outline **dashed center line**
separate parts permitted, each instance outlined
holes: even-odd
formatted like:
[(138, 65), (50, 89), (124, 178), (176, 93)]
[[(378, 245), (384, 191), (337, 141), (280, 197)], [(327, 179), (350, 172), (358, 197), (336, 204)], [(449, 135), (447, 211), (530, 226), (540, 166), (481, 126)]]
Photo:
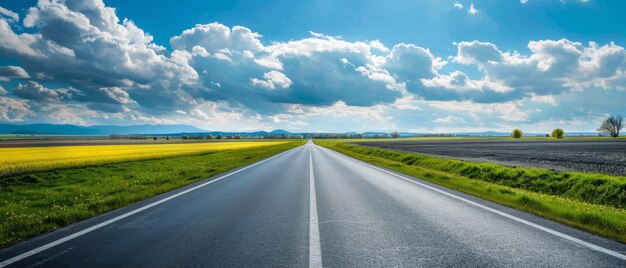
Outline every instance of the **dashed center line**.
[(314, 174), (313, 167), (312, 155), (311, 148), (314, 146), (309, 146), (309, 165), (310, 199), (310, 213), (309, 217), (310, 221), (309, 228), (309, 267), (322, 268), (322, 261), (320, 241), (319, 232), (319, 222), (318, 218), (317, 205)]

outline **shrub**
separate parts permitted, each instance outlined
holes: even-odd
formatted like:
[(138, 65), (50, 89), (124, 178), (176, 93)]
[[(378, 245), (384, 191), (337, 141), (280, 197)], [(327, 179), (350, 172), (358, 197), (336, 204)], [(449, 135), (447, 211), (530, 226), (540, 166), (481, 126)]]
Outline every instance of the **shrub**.
[(214, 140), (214, 136), (210, 134), (209, 133), (206, 137), (206, 139), (212, 140), (213, 138)]
[(522, 137), (523, 136), (523, 132), (521, 130), (517, 129), (515, 129), (514, 131), (513, 129), (512, 136), (514, 138), (518, 138), (518, 139)]
[(551, 136), (555, 138), (560, 139), (564, 137), (564, 130), (560, 128), (559, 128), (552, 130)]

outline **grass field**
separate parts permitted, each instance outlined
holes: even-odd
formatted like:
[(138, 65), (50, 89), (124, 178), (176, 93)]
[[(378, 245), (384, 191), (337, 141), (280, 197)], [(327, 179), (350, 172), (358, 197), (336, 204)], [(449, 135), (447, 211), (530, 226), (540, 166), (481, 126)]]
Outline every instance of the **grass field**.
[[(171, 146), (157, 145), (127, 146), (121, 145), (103, 146), (78, 146), (71, 148), (52, 147), (44, 148), (25, 148), (29, 155), (18, 155), (13, 157), (10, 163), (19, 164), (19, 159), (23, 159), (19, 174), (0, 176), (0, 247), (4, 247), (18, 242), (22, 240), (126, 205), (227, 171), (262, 159), (297, 146), (302, 145), (305, 141), (272, 141), (270, 142), (226, 142), (201, 144), (175, 144)], [(91, 159), (82, 162), (77, 155)], [(29, 156), (38, 160), (29, 161)]]
[(5, 148), (0, 148), (0, 178), (12, 175), (22, 174), (35, 171), (52, 169), (95, 165), (133, 160), (152, 159), (193, 154), (198, 154), (215, 151), (272, 146), (286, 143), (286, 141), (256, 141), (254, 142), (213, 142), (186, 144), (158, 144), (124, 145), (72, 146), (37, 147)]
[(350, 140), (315, 140), (317, 144), (370, 163), (391, 169), (488, 200), (531, 213), (622, 242), (626, 242), (626, 183), (626, 177), (617, 177), (599, 174), (590, 174), (571, 172), (558, 172), (546, 170), (526, 168), (516, 168), (487, 163), (478, 163), (367, 147), (344, 143)]

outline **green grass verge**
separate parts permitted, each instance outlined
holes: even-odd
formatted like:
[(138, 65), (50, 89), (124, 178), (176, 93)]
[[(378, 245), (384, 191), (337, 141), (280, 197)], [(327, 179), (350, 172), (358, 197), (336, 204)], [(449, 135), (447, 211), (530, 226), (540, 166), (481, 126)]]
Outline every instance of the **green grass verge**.
[(294, 141), (289, 143), (264, 147), (222, 151), (198, 155), (181, 156), (152, 160), (135, 161), (78, 168), (60, 169), (1, 178), (0, 185), (0, 247), (5, 247), (23, 240), (103, 213), (186, 185), (268, 157), (303, 144), (305, 141)]
[(626, 190), (626, 177), (614, 177), (598, 174), (589, 174), (569, 172), (557, 172), (539, 169), (515, 168), (494, 164), (463, 161), (381, 149), (349, 144), (340, 141), (324, 140), (316, 140), (315, 143), (355, 158), (450, 188), (517, 209), (528, 212), (590, 232), (622, 242), (626, 242), (626, 210), (623, 209), (624, 203), (613, 202), (611, 198), (623, 200)]

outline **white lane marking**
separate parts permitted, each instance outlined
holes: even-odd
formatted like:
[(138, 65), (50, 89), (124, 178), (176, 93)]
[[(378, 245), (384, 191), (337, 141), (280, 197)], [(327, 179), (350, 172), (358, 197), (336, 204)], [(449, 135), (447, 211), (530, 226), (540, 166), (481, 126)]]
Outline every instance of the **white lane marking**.
[(623, 260), (626, 260), (626, 255), (620, 253), (585, 241), (554, 230), (528, 221), (520, 218), (495, 209), (447, 192), (409, 178), (397, 174), (370, 164), (361, 161), (344, 155), (324, 147), (319, 147), (337, 154), (347, 159), (394, 176), (410, 182), (439, 193), (486, 210), (499, 215), (537, 229), (551, 234), (570, 241), (596, 251), (604, 253)]
[(290, 149), (277, 155), (268, 158), (248, 166), (199, 185), (181, 192), (159, 200), (134, 210), (121, 215), (98, 224), (54, 241), (11, 258), (0, 262), (0, 268), (5, 267), (41, 252), (78, 237), (118, 221), (155, 206), (208, 185), (235, 174), (253, 167), (289, 152), (294, 149)]
[(309, 155), (310, 195), (310, 213), (309, 220), (310, 218), (309, 231), (309, 267), (322, 267), (322, 261), (320, 240), (319, 233), (319, 222), (318, 217), (316, 195), (314, 177), (313, 164), (312, 159), (312, 155), (311, 151), (313, 146), (309, 146)]

